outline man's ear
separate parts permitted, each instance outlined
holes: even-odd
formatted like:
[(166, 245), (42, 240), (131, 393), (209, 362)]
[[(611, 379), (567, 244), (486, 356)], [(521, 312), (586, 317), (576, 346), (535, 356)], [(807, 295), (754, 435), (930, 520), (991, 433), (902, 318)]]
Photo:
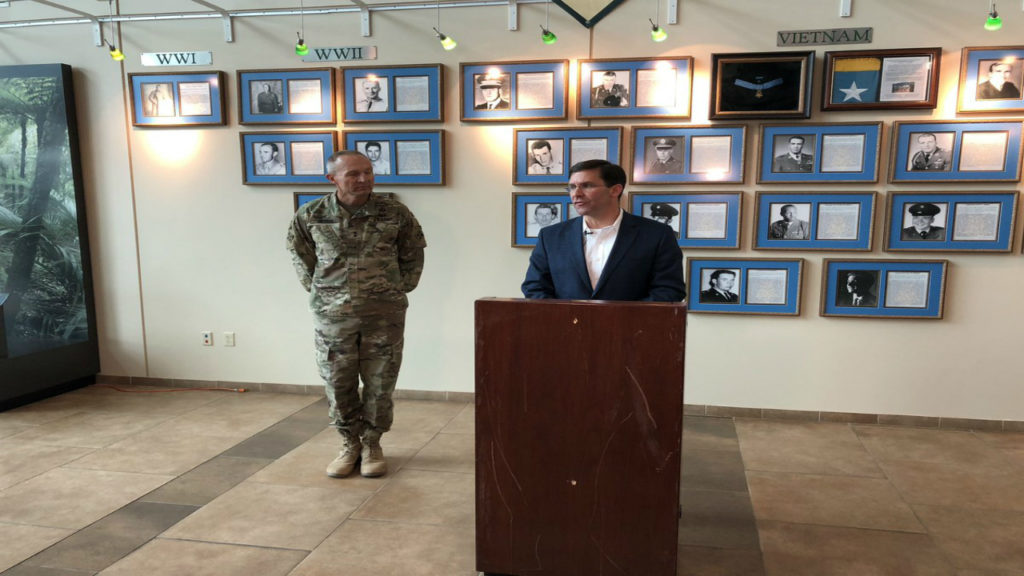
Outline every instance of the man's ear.
[(335, 180), (334, 174), (330, 173), (325, 174), (325, 178), (333, 184), (336, 183)]
[(610, 188), (613, 197), (621, 199), (624, 190), (624, 186), (620, 184), (616, 184)]

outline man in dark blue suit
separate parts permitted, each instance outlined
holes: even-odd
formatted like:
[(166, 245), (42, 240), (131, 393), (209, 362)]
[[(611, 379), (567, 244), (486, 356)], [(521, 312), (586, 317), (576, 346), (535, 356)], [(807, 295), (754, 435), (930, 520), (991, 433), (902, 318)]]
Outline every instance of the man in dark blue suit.
[(621, 210), (619, 203), (627, 179), (622, 167), (603, 160), (587, 160), (570, 167), (569, 195), (579, 217), (541, 229), (522, 288), (523, 294), (528, 298), (578, 299), (677, 302), (686, 298), (682, 268), (682, 255), (673, 229), (663, 223), (629, 214)]

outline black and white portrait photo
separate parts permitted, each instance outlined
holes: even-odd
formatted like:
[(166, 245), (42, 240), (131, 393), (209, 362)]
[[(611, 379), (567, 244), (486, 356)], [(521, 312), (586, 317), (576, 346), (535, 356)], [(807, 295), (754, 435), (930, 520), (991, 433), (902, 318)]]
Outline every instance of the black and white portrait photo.
[(387, 112), (389, 108), (388, 99), (388, 85), (386, 79), (381, 79), (375, 76), (368, 76), (354, 79), (355, 89), (355, 111), (360, 113), (373, 112)]
[(773, 137), (772, 172), (777, 173), (814, 172), (814, 154), (816, 143), (816, 136), (812, 134), (789, 135), (779, 134)]
[(557, 203), (545, 203), (526, 203), (525, 208), (527, 217), (526, 228), (526, 237), (534, 238), (539, 235), (541, 229), (556, 223), (561, 222), (561, 206)]
[(1021, 100), (1021, 77), (1023, 68), (1019, 60), (1013, 59), (1003, 59), (1001, 60), (980, 60), (978, 64), (976, 99), (981, 100)]
[(591, 72), (591, 107), (602, 108), (625, 107), (629, 106), (629, 96), (630, 74), (628, 70), (600, 70)]
[(877, 307), (878, 303), (877, 291), (879, 272), (874, 270), (838, 270), (836, 280), (836, 306), (849, 307)]
[(641, 205), (642, 216), (665, 224), (672, 228), (677, 238), (680, 238), (680, 215), (682, 208), (682, 204), (677, 202), (646, 202)]
[(810, 238), (810, 225), (811, 203), (770, 203), (769, 208), (770, 212), (768, 238), (775, 240), (806, 240)]
[(501, 74), (474, 74), (475, 89), (474, 94), (474, 110), (510, 110), (509, 91), (511, 80), (511, 75), (507, 73)]
[(372, 141), (361, 141), (356, 143), (357, 150), (369, 158), (373, 167), (373, 171), (375, 175), (390, 175), (392, 171), (389, 142), (385, 141)]
[(252, 114), (279, 114), (283, 112), (283, 82), (280, 80), (257, 80), (249, 82), (250, 98), (250, 110)]
[(739, 304), (739, 269), (702, 269), (701, 274), (701, 291), (699, 295), (699, 302), (711, 304)]
[(904, 205), (903, 224), (901, 231), (901, 240), (930, 241), (946, 241), (946, 222), (948, 211), (948, 203), (917, 202)]
[(253, 144), (254, 173), (257, 175), (286, 175), (286, 169), (284, 157), (285, 151), (285, 142), (258, 142)]
[(952, 167), (952, 151), (955, 134), (951, 132), (918, 132), (909, 134), (909, 149), (907, 171), (950, 171)]
[(527, 149), (526, 160), (528, 165), (527, 172), (534, 175), (545, 175), (549, 174), (558, 175), (563, 174), (564, 139), (551, 139), (527, 139), (526, 144)]

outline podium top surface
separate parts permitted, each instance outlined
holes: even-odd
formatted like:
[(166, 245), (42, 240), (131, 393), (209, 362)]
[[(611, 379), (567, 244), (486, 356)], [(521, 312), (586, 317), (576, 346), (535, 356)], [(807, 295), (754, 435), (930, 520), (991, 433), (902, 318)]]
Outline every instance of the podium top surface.
[(686, 311), (687, 307), (686, 302), (664, 302), (630, 301), (592, 300), (533, 299), (485, 297), (475, 300), (476, 305), (491, 303), (511, 304), (516, 303), (533, 306), (586, 306), (609, 307), (622, 307), (626, 308), (637, 307), (653, 307), (672, 308), (677, 310)]

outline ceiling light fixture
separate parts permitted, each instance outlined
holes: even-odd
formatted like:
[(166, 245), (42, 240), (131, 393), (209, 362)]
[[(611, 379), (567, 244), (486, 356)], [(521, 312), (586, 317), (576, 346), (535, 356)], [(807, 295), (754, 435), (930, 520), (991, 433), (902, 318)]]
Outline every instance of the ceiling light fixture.
[(541, 38), (543, 43), (547, 45), (553, 44), (557, 42), (557, 36), (550, 31), (550, 6), (551, 0), (546, 1), (546, 21), (545, 25), (541, 26), (542, 32)]
[(990, 4), (990, 9), (987, 20), (984, 25), (984, 29), (990, 31), (995, 31), (1002, 28), (1002, 20), (995, 8), (994, 0)]
[(457, 46), (457, 42), (452, 38), (444, 34), (439, 30), (440, 26), (440, 0), (438, 0), (436, 5), (437, 15), (436, 13), (437, 25), (432, 28), (445, 51), (449, 51), (453, 50)]

